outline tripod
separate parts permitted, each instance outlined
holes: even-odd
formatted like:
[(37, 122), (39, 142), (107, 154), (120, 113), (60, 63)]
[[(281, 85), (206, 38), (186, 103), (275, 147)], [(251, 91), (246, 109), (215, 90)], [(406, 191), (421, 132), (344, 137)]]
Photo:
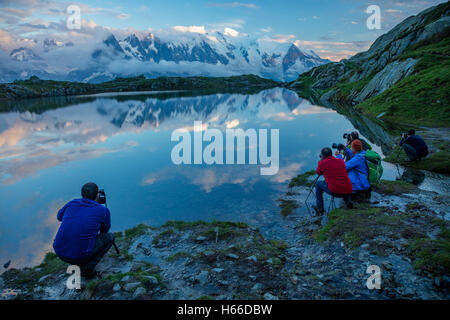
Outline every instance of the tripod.
[[(120, 252), (115, 242), (115, 241), (114, 239), (112, 244), (115, 250), (118, 255), (120, 254)], [(105, 199), (105, 206), (107, 209), (107, 204)]]
[(311, 194), (312, 193), (315, 186), (320, 176), (321, 175), (317, 175), (317, 176), (311, 185), (309, 194), (308, 195), (305, 201), (306, 206), (307, 204), (307, 202)]

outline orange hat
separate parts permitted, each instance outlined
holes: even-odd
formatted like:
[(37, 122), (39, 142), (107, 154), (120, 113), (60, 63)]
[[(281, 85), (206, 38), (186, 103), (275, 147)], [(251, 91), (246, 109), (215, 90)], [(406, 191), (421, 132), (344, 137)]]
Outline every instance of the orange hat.
[(356, 139), (352, 142), (351, 146), (354, 150), (359, 151), (363, 150), (362, 149), (362, 142), (360, 140)]

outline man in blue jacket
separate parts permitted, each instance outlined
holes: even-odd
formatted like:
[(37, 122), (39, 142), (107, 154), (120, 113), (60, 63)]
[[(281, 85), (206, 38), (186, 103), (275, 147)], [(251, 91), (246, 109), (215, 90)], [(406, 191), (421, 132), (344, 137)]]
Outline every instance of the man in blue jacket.
[(419, 136), (415, 134), (415, 130), (412, 129), (408, 131), (407, 135), (402, 136), (400, 144), (409, 158), (406, 162), (411, 162), (426, 157), (428, 154), (428, 148), (424, 140)]
[(82, 198), (72, 200), (58, 211), (57, 218), (61, 223), (53, 243), (53, 248), (60, 259), (70, 264), (80, 266), (81, 271), (81, 275), (87, 278), (91, 278), (95, 276), (95, 267), (112, 246), (114, 239), (113, 234), (108, 232), (111, 225), (110, 210), (97, 202), (99, 198), (98, 187), (95, 183), (90, 182), (85, 184), (82, 188), (81, 192)]

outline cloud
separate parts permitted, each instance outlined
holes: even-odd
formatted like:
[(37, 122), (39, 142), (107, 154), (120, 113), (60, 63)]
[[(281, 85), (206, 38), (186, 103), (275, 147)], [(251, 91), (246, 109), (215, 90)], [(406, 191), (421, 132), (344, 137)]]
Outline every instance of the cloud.
[(225, 7), (231, 8), (235, 8), (242, 7), (252, 9), (256, 9), (260, 7), (252, 3), (233, 2), (224, 2), (222, 3), (209, 3), (208, 6), (211, 7), (222, 7), (227, 8)]
[(301, 48), (305, 48), (313, 50), (321, 57), (327, 59), (334, 61), (338, 61), (349, 58), (359, 52), (364, 51), (368, 49), (372, 43), (372, 41), (355, 41), (351, 42), (337, 41), (318, 41), (298, 40), (294, 43)]
[(117, 18), (122, 19), (120, 20), (125, 20), (129, 18), (130, 16), (129, 14), (123, 13), (119, 13), (121, 14), (117, 15)]
[(269, 33), (273, 31), (274, 30), (270, 27), (265, 27), (267, 28), (261, 28), (260, 31), (265, 33)]
[(296, 36), (292, 34), (285, 35), (283, 34), (278, 34), (270, 37), (273, 41), (281, 43), (284, 43), (289, 42), (296, 38)]
[(206, 31), (204, 26), (174, 26), (173, 29), (180, 32), (190, 32), (195, 33), (206, 34)]

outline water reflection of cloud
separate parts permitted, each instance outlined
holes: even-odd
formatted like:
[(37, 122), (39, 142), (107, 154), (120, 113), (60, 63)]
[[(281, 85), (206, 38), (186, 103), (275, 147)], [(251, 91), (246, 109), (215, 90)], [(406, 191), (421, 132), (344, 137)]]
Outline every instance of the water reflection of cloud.
[(90, 159), (99, 157), (105, 154), (125, 150), (131, 146), (125, 145), (120, 145), (115, 147), (105, 148), (89, 148), (81, 146), (69, 149), (59, 150), (55, 152), (51, 150), (37, 150), (27, 154), (23, 157), (16, 157), (8, 161), (3, 161), (0, 165), (0, 181), (4, 184), (12, 184), (23, 178), (34, 174), (42, 169), (53, 167), (73, 161)]
[(200, 119), (203, 123), (202, 131), (211, 126), (223, 130), (240, 126), (247, 123), (248, 119), (255, 121), (257, 126), (270, 127), (270, 120), (291, 120), (301, 114), (314, 114), (334, 111), (314, 106), (306, 100), (299, 98), (295, 92), (286, 89), (276, 88), (252, 95), (238, 94), (219, 94), (196, 97), (173, 98), (162, 100), (150, 97), (144, 100), (124, 100), (100, 98), (95, 101), (76, 105), (60, 109), (51, 110), (39, 115), (28, 112), (24, 113), (9, 113), (0, 115), (0, 121), (3, 130), (0, 134), (0, 182), (5, 183), (13, 183), (42, 169), (57, 166), (70, 161), (99, 157), (106, 153), (122, 150), (127, 146), (134, 147), (137, 143), (129, 140), (125, 145), (102, 147), (112, 137), (127, 133), (138, 134), (144, 131), (170, 131), (183, 128), (187, 131), (193, 132), (193, 122)]
[(63, 206), (65, 202), (61, 200), (55, 200), (45, 209), (41, 210), (35, 215), (30, 217), (32, 221), (28, 221), (28, 223), (33, 224), (33, 232), (18, 242), (17, 247), (13, 248), (9, 248), (10, 254), (7, 260), (11, 259), (11, 267), (20, 267), (39, 264), (43, 259), (46, 253), (52, 251), (52, 241), (56, 233), (59, 226), (59, 223), (56, 218), (57, 211)]

